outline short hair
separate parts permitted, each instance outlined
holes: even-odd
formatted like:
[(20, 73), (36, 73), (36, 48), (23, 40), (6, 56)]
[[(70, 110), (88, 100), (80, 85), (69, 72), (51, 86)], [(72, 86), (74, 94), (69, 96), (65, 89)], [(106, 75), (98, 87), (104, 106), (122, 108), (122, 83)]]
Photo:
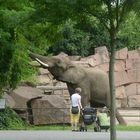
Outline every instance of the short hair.
[(106, 106), (97, 110), (101, 113), (107, 113), (108, 111)]
[(81, 93), (82, 89), (78, 87), (78, 88), (75, 89), (75, 92), (80, 93)]

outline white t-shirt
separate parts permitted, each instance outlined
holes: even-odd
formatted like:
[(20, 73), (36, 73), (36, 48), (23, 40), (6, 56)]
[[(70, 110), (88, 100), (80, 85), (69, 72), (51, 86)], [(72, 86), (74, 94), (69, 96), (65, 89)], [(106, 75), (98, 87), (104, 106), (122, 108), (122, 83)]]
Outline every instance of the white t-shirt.
[(71, 97), (71, 103), (73, 107), (79, 106), (79, 101), (81, 101), (81, 97), (78, 93), (74, 93)]

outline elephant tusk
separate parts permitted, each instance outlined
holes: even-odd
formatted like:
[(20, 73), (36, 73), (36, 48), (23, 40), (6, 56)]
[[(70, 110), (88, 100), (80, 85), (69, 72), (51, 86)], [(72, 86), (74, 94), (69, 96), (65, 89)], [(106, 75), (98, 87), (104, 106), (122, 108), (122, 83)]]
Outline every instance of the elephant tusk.
[(45, 63), (44, 63), (37, 58), (34, 59), (42, 65), (46, 67), (49, 67), (49, 65)]

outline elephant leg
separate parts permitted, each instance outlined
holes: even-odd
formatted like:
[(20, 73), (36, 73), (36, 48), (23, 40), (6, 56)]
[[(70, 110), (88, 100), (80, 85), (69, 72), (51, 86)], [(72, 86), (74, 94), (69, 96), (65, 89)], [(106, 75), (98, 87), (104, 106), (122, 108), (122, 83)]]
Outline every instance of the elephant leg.
[(69, 91), (70, 97), (75, 91), (76, 85), (70, 83), (66, 83)]
[(116, 117), (119, 123), (119, 124), (123, 125), (127, 125), (125, 121), (121, 115), (120, 114), (118, 110), (116, 108)]
[(111, 99), (109, 90), (107, 90), (106, 95), (106, 99), (105, 104), (109, 109), (111, 105)]
[(81, 98), (82, 105), (83, 107), (88, 106), (90, 106), (90, 91), (88, 90), (82, 89)]

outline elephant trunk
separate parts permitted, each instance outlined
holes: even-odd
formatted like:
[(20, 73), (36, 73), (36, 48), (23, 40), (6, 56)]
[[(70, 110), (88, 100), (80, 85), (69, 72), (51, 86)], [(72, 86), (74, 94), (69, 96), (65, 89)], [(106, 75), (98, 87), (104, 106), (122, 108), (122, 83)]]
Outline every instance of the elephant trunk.
[(41, 64), (42, 67), (47, 68), (50, 66), (44, 62), (48, 59), (45, 57), (31, 52), (29, 54), (30, 58), (32, 58), (32, 59), (37, 61), (37, 62)]
[(37, 58), (42, 61), (46, 61), (47, 58), (44, 56), (43, 56), (30, 52), (29, 54), (30, 58), (33, 58), (31, 59), (36, 60), (36, 58)]

